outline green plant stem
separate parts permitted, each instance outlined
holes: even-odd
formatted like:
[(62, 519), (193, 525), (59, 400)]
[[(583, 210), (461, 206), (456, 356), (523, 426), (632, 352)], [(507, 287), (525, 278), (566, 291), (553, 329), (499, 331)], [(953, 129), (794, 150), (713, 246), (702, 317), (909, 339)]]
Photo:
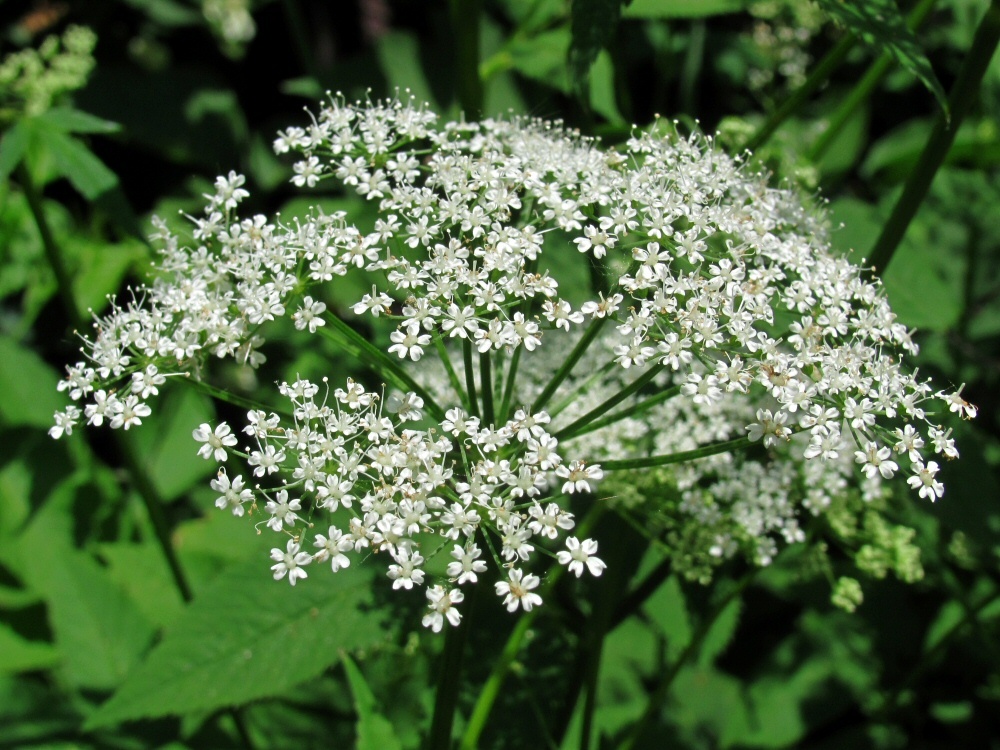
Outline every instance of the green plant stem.
[(318, 327), (318, 332), (347, 349), (387, 382), (401, 389), (415, 392), (424, 402), (425, 408), (438, 420), (443, 419), (445, 413), (429, 393), (419, 384), (388, 355), (373, 345), (350, 326), (334, 314), (329, 314), (323, 317), (330, 325)]
[(776, 109), (768, 117), (765, 121), (744, 145), (745, 149), (753, 152), (763, 145), (785, 121), (798, 110), (821, 85), (825, 83), (832, 74), (844, 61), (856, 42), (856, 36), (852, 33), (847, 33), (820, 61), (810, 73), (806, 80)]
[(447, 630), (445, 637), (445, 643), (440, 659), (431, 729), (426, 744), (428, 750), (446, 749), (451, 747), (451, 742), (455, 708), (457, 703), (465, 648), (473, 606), (472, 600), (478, 592), (478, 587), (473, 587), (473, 593), (465, 604), (467, 614), (456, 628), (446, 622), (444, 626)]
[(483, 420), (485, 424), (492, 427), (495, 421), (494, 410), (491, 357), (489, 352), (480, 354), (480, 378)]
[(702, 621), (688, 644), (676, 660), (668, 668), (650, 696), (645, 710), (641, 718), (634, 724), (625, 740), (618, 746), (618, 750), (631, 750), (646, 730), (659, 710), (680, 670), (697, 651), (717, 619), (723, 613), (730, 603), (740, 596), (753, 579), (757, 571), (754, 569), (744, 575), (737, 585), (721, 599), (710, 616)]
[(470, 415), (478, 417), (479, 415), (478, 400), (473, 363), (472, 344), (467, 337), (463, 342), (463, 355), (465, 371), (466, 388), (470, 406)]
[(434, 336), (434, 343), (452, 387), (462, 402), (463, 407), (467, 410), (470, 408), (465, 390), (463, 389), (455, 371), (443, 340), (441, 337)]
[(232, 393), (191, 377), (186, 377), (182, 380), (191, 387), (211, 397), (240, 408), (255, 411), (273, 412), (288, 418), (294, 417), (290, 411), (276, 408)]
[[(459, 746), (460, 750), (476, 750), (481, 735), (505, 680), (535, 619), (541, 610), (537, 607), (522, 614), (507, 640), (501, 653), (495, 661), (493, 669), (482, 688), (471, 713)], [(583, 537), (588, 533), (605, 508), (604, 503), (595, 503), (576, 529), (578, 536)], [(550, 570), (540, 593), (546, 599), (566, 570), (562, 565)]]
[(483, 87), (479, 72), (480, 60), (480, 36), (479, 29), (482, 10), (481, 0), (450, 0), (450, 9), (455, 52), (456, 93), (459, 104), (466, 117), (473, 121), (477, 120), (482, 116), (483, 102)]
[(597, 336), (608, 318), (604, 317), (594, 319), (563, 364), (536, 399), (532, 405), (532, 412), (536, 413), (544, 407), (561, 384), (570, 373), (589, 346)]
[[(848, 94), (830, 118), (826, 128), (807, 151), (807, 158), (814, 163), (819, 161), (839, 135), (843, 128), (863, 102), (869, 98), (876, 87), (896, 61), (890, 53), (883, 53)], [(921, 0), (910, 12), (907, 19), (909, 27), (914, 31), (920, 26), (929, 14), (937, 0)]]
[(748, 438), (738, 438), (731, 440), (713, 444), (692, 450), (663, 455), (632, 459), (602, 461), (600, 465), (604, 471), (613, 471), (628, 470), (661, 466), (684, 462), (748, 447), (756, 443)]
[(509, 418), (515, 383), (523, 346), (517, 346), (514, 351), (509, 362), (506, 375), (504, 391), (499, 414), (501, 423), (505, 423)]
[(1000, 0), (992, 0), (976, 31), (971, 48), (961, 67), (948, 99), (950, 115), (943, 111), (939, 113), (927, 143), (907, 181), (903, 191), (869, 256), (870, 271), (876, 276), (885, 271), (929, 189), (935, 175), (947, 157), (961, 123), (974, 106), (984, 75), (1000, 41)]
[(681, 386), (678, 385), (664, 390), (654, 396), (639, 402), (619, 411), (574, 430), (572, 435), (566, 436), (565, 440), (595, 431), (611, 424), (617, 423), (623, 419), (646, 412), (655, 406), (668, 400), (679, 394)]
[(664, 365), (657, 363), (645, 373), (615, 395), (607, 399), (599, 405), (555, 434), (558, 439), (566, 439), (580, 434), (586, 426), (603, 416), (620, 403), (633, 395), (647, 385), (664, 369)]
[(15, 174), (27, 200), (33, 217), (40, 234), (44, 253), (51, 269), (56, 278), (57, 288), (64, 310), (72, 325), (79, 330), (85, 327), (87, 322), (78, 307), (73, 292), (71, 278), (63, 261), (62, 255), (52, 233), (45, 215), (41, 196), (26, 165), (22, 162), (17, 168)]
[(297, 0), (282, 0), (282, 4), (288, 29), (292, 35), (293, 48), (303, 73), (307, 74), (315, 80), (319, 80), (316, 62), (312, 52), (306, 25), (302, 12)]

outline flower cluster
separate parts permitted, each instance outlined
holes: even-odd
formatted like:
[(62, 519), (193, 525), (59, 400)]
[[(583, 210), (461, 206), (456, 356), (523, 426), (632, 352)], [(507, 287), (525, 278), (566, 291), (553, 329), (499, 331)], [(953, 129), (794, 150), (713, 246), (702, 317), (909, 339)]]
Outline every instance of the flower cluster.
[[(60, 387), (83, 404), (56, 415), (55, 436), (70, 432), (78, 420), (128, 429), (150, 413), (149, 401), (170, 374), (203, 378), (209, 359), (233, 357), (252, 368), (261, 366), (270, 322), (288, 315), (298, 330), (337, 340), (401, 392), (384, 397), (352, 381), (335, 390), (302, 379), (279, 388), (291, 405), (285, 415), (263, 408), (249, 411), (244, 456), (255, 477), (277, 485), (269, 490), (224, 472), (213, 482), (221, 506), (239, 514), (264, 502), (265, 526), (290, 538), (272, 553), (274, 577), (296, 582), (311, 562), (329, 562), (336, 572), (362, 549), (386, 553), (394, 588), (427, 587), (429, 628), (458, 623), (462, 584), (475, 582), (489, 556), (507, 572), (495, 589), (509, 610), (539, 605), (540, 577), (529, 571), (540, 545), (564, 536), (575, 526), (565, 496), (594, 491), (607, 472), (671, 466), (683, 513), (714, 530), (712, 553), (725, 559), (742, 544), (753, 559), (765, 565), (783, 542), (800, 542), (802, 514), (819, 514), (851, 482), (871, 498), (881, 482), (908, 468), (908, 483), (925, 499), (943, 493), (934, 456), (957, 456), (951, 433), (935, 420), (946, 409), (971, 418), (976, 410), (957, 393), (938, 392), (901, 364), (916, 348), (875, 283), (829, 249), (821, 216), (700, 137), (638, 130), (618, 151), (549, 122), (521, 119), (449, 124), (409, 101), (350, 103), (335, 97), (307, 127), (286, 129), (274, 142), (277, 153), (297, 152), (293, 182), (303, 188), (333, 179), (378, 209), (371, 224), (353, 224), (345, 212), (311, 214), (288, 223), (237, 214), (247, 194), (241, 175), (220, 176), (188, 243), (159, 223), (160, 274), (127, 304), (113, 306)], [(346, 305), (389, 336), (380, 346), (369, 342), (331, 310), (330, 281), (348, 275), (362, 276), (366, 293)], [(601, 574), (596, 541), (569, 536), (555, 558), (571, 572)], [(228, 425), (195, 429), (202, 457), (223, 461), (238, 442)], [(580, 302), (559, 276), (577, 258), (589, 269), (594, 295)], [(451, 557), (445, 577), (428, 575), (425, 562), (439, 553)], [(308, 553), (307, 529), (318, 524), (320, 532)], [(756, 443), (765, 460), (737, 451)]]

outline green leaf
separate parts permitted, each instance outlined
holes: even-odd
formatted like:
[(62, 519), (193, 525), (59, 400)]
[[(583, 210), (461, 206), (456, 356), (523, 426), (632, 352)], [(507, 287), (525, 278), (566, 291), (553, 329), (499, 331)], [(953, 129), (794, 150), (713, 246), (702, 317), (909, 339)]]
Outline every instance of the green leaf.
[(895, 0), (866, 0), (859, 2), (852, 0), (816, 0), (821, 8), (829, 15), (878, 51), (890, 54), (901, 65), (915, 75), (934, 94), (945, 113), (949, 111), (947, 97), (928, 60), (919, 42), (901, 14)]
[(421, 49), (417, 36), (411, 32), (392, 31), (380, 37), (377, 43), (376, 52), (385, 79), (401, 89), (408, 89), (417, 101), (432, 103), (434, 107), (435, 98), (421, 61)]
[(53, 423), (53, 413), (63, 408), (64, 404), (56, 389), (59, 378), (53, 370), (33, 352), (7, 337), (0, 335), (0, 395), (0, 422), (9, 426), (30, 426), (48, 429)]
[(142, 718), (212, 711), (284, 693), (296, 685), (320, 674), (339, 658), (340, 652), (372, 645), (381, 638), (381, 629), (365, 609), (373, 603), (369, 570), (352, 567), (333, 574), (319, 566), (310, 569), (310, 577), (293, 588), (286, 581), (274, 582), (267, 569), (267, 560), (255, 559), (222, 574), (198, 596), (160, 644), (88, 722), (89, 729)]
[(94, 200), (118, 184), (118, 177), (109, 169), (80, 141), (52, 128), (46, 128), (42, 143), (52, 156), (58, 173), (69, 180), (72, 185), (83, 195), (90, 200)]
[(190, 388), (179, 387), (170, 390), (160, 401), (154, 402), (152, 415), (136, 428), (134, 441), (143, 457), (153, 483), (163, 499), (168, 501), (180, 497), (197, 484), (217, 471), (218, 465), (213, 461), (207, 461), (197, 455), (198, 444), (192, 437), (192, 431), (207, 422), (215, 424), (211, 407), (206, 397)]
[(361, 672), (351, 658), (345, 652), (341, 657), (354, 702), (355, 709), (358, 716), (356, 750), (401, 750), (402, 745), (397, 737), (391, 724), (386, 717), (379, 713), (375, 697)]
[(691, 19), (702, 18), (717, 15), (740, 12), (748, 8), (753, 0), (633, 0), (630, 4), (626, 5), (621, 13), (624, 18), (647, 19)]
[(23, 159), (29, 140), (29, 131), (22, 122), (18, 122), (5, 132), (0, 140), (0, 178), (7, 178)]
[(63, 482), (49, 497), (45, 505), (22, 535), (11, 546), (4, 562), (20, 564), (16, 573), (45, 599), (55, 641), (61, 655), (65, 677), (74, 686), (98, 690), (108, 690), (120, 684), (153, 638), (153, 629), (119, 588), (113, 584), (104, 571), (91, 556), (72, 547), (72, 508), (78, 500), (95, 492), (93, 485), (83, 484), (78, 476)]
[(571, 15), (571, 42), (568, 57), (571, 79), (577, 91), (585, 91), (588, 73), (599, 54), (608, 44), (614, 36), (621, 13), (622, 0), (573, 0)]
[(118, 132), (122, 129), (119, 124), (90, 114), (82, 111), (67, 107), (59, 107), (47, 111), (38, 117), (55, 129), (65, 133), (101, 133), (105, 134)]
[(117, 293), (129, 271), (149, 256), (145, 246), (141, 241), (133, 239), (114, 244), (77, 235), (68, 235), (61, 244), (69, 255), (74, 255), (73, 261), (76, 267), (72, 282), (74, 297), (80, 310), (102, 311), (108, 304), (107, 296)]
[(50, 668), (59, 662), (59, 652), (52, 644), (45, 642), (26, 640), (4, 624), (0, 623), (0, 675), (8, 675), (26, 671), (32, 671)]
[(708, 666), (719, 656), (724, 652), (731, 642), (736, 632), (742, 610), (742, 601), (734, 598), (725, 608), (714, 621), (705, 636), (698, 651), (698, 663), (703, 666)]

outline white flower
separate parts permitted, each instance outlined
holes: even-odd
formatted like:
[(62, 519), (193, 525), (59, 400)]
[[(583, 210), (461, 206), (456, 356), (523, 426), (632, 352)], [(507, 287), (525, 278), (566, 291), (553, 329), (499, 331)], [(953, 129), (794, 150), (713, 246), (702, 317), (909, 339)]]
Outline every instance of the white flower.
[(449, 564), (446, 571), (448, 576), (460, 585), (467, 582), (476, 583), (478, 579), (477, 575), (485, 571), (487, 567), (485, 562), (478, 559), (482, 553), (477, 545), (473, 544), (466, 548), (456, 544), (450, 554), (455, 560)]
[(520, 607), (525, 611), (530, 611), (534, 606), (542, 605), (542, 598), (531, 590), (538, 587), (540, 580), (535, 574), (524, 575), (520, 569), (510, 569), (508, 581), (502, 581), (495, 583), (496, 594), (504, 598), (504, 604), (509, 612), (514, 612)]
[(943, 496), (944, 492), (944, 485), (935, 479), (935, 475), (939, 472), (939, 465), (933, 461), (929, 461), (926, 466), (920, 461), (915, 461), (913, 468), (915, 474), (906, 480), (911, 488), (917, 489), (920, 497), (933, 501)]
[(578, 578), (581, 577), (585, 566), (594, 577), (600, 576), (606, 565), (603, 561), (594, 556), (598, 548), (598, 543), (592, 539), (586, 539), (582, 543), (575, 537), (569, 537), (566, 541), (567, 551), (558, 551), (557, 556), (558, 564), (567, 565), (570, 572), (575, 574)]
[(426, 334), (421, 334), (418, 325), (410, 324), (404, 333), (398, 330), (390, 333), (390, 340), (394, 343), (388, 348), (389, 353), (394, 353), (404, 359), (408, 356), (414, 361), (419, 360), (423, 353), (423, 347), (430, 345), (430, 336)]
[(279, 580), (287, 575), (290, 584), (294, 586), (297, 580), (306, 578), (307, 576), (304, 566), (312, 562), (312, 557), (309, 553), (300, 551), (300, 545), (290, 538), (284, 551), (279, 548), (272, 548), (270, 556), (277, 563), (271, 567), (274, 580)]
[(315, 538), (315, 545), (320, 550), (313, 555), (313, 559), (319, 563), (329, 559), (331, 563), (332, 571), (336, 572), (343, 568), (349, 567), (351, 560), (342, 552), (352, 548), (353, 544), (349, 539), (345, 539), (341, 530), (334, 526), (329, 526), (328, 535), (317, 534)]
[(441, 585), (435, 585), (427, 590), (428, 607), (431, 611), (422, 618), (423, 627), (430, 627), (434, 633), (442, 631), (444, 618), (453, 626), (457, 627), (461, 620), (461, 614), (455, 606), (464, 600), (464, 594), (458, 589), (450, 589), (446, 591)]
[(898, 464), (891, 460), (891, 452), (889, 448), (884, 446), (881, 447), (873, 441), (868, 441), (863, 451), (855, 451), (855, 463), (863, 464), (862, 469), (866, 477), (870, 479), (879, 474), (886, 479), (890, 479), (898, 469)]
[(209, 424), (203, 423), (191, 433), (196, 441), (204, 443), (198, 450), (198, 455), (206, 459), (213, 458), (217, 461), (227, 461), (227, 455), (226, 448), (236, 446), (238, 441), (235, 435), (231, 434), (231, 429), (226, 422), (220, 422), (213, 431)]
[(252, 500), (253, 496), (251, 490), (244, 487), (244, 481), (241, 476), (237, 476), (231, 481), (226, 473), (220, 470), (217, 477), (211, 481), (210, 485), (213, 490), (222, 494), (215, 500), (215, 506), (221, 509), (231, 508), (233, 516), (242, 517), (245, 511), (243, 504)]

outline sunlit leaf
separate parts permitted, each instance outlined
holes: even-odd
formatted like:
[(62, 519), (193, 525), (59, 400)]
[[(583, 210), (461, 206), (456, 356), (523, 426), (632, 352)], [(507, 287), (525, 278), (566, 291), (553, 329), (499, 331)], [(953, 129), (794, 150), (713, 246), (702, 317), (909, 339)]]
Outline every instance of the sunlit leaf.
[(371, 605), (371, 577), (366, 569), (349, 568), (334, 575), (318, 566), (310, 570), (310, 577), (293, 588), (284, 581), (271, 581), (266, 559), (253, 559), (220, 575), (210, 587), (202, 592), (141, 666), (135, 670), (117, 693), (90, 719), (89, 727), (103, 726), (141, 718), (210, 711), (280, 694), (320, 673), (340, 658), (340, 652), (374, 644), (381, 636), (382, 631), (365, 608)]
[(586, 91), (585, 83), (589, 72), (598, 55), (613, 38), (620, 17), (622, 0), (573, 0), (571, 14), (571, 42), (568, 55), (569, 68), (574, 87), (579, 91)]
[(623, 18), (650, 19), (691, 19), (738, 12), (745, 10), (751, 5), (752, 0), (634, 0), (623, 8), (622, 14)]
[(0, 336), (0, 404), (0, 422), (10, 426), (19, 425), (47, 428), (53, 424), (53, 413), (64, 406), (64, 399), (55, 391), (59, 378), (53, 369), (33, 352), (7, 337)]

